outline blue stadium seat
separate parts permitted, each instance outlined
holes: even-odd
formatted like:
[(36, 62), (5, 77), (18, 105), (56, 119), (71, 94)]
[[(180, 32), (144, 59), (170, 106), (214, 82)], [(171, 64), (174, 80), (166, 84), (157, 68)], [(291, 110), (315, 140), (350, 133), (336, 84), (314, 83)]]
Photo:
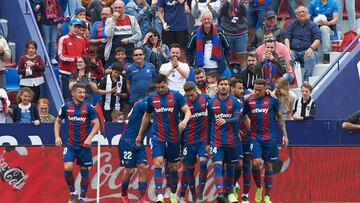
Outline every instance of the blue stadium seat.
[(6, 70), (5, 74), (6, 78), (6, 90), (18, 90), (20, 89), (19, 84), (19, 76), (16, 68), (7, 67)]

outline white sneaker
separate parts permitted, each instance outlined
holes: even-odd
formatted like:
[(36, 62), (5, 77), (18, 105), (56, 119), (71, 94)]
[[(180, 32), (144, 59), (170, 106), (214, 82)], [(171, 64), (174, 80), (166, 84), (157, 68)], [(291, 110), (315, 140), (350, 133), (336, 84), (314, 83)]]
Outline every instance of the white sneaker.
[(156, 201), (154, 202), (159, 203), (164, 203), (164, 196), (161, 194), (160, 193), (157, 197)]
[(180, 197), (180, 203), (186, 203), (184, 197)]
[(85, 203), (85, 198), (79, 198), (79, 199), (78, 203)]
[(73, 191), (75, 192), (70, 193), (70, 197), (68, 203), (74, 203), (77, 198), (78, 200), (78, 195), (77, 191)]
[(167, 199), (171, 197), (171, 189), (168, 187), (167, 186), (165, 193), (164, 198), (168, 198)]
[(59, 62), (55, 59), (51, 59), (51, 64), (53, 65), (57, 65), (58, 63)]

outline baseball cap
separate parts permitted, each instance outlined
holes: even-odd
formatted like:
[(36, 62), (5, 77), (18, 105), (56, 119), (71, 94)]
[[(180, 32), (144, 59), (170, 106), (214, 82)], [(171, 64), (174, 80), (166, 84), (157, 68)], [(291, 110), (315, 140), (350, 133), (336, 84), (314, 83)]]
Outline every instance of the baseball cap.
[(277, 16), (275, 12), (271, 10), (269, 11), (267, 11), (265, 15), (265, 19), (273, 17), (276, 17)]
[(78, 7), (75, 9), (75, 13), (74, 11), (75, 15), (76, 15), (82, 12), (86, 12), (85, 13), (87, 12), (85, 8), (83, 7)]
[(80, 19), (76, 18), (72, 18), (70, 22), (70, 25), (80, 25), (80, 27), (83, 23)]

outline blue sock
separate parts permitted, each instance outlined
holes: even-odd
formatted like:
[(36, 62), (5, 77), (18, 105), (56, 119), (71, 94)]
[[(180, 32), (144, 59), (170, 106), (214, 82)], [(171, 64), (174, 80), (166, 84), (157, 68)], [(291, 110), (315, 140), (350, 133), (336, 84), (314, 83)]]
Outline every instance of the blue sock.
[(243, 194), (248, 194), (250, 189), (251, 179), (251, 163), (249, 161), (245, 161), (244, 159), (243, 166), (243, 183), (244, 187), (243, 190)]
[(225, 175), (223, 182), (224, 180), (224, 183), (225, 193), (228, 194), (232, 192), (233, 185), (234, 179), (234, 173), (235, 165), (233, 164), (227, 164), (226, 167), (226, 177)]
[(170, 171), (170, 185), (171, 191), (172, 193), (176, 193), (178, 181), (178, 172), (176, 171)]
[(121, 185), (122, 191), (122, 197), (128, 196), (127, 189), (128, 191), (129, 183), (128, 182), (122, 181)]
[(218, 194), (219, 195), (223, 195), (224, 192), (223, 187), (222, 169), (222, 164), (213, 164), (214, 174), (214, 178), (215, 184)]
[(207, 161), (200, 161), (199, 166), (200, 164), (199, 171), (200, 169), (199, 176), (199, 191), (203, 191), (206, 183), (207, 173)]
[(74, 192), (75, 190), (74, 183), (74, 179), (72, 171), (64, 171), (64, 176), (67, 184), (70, 191), (70, 192)]
[(257, 187), (261, 187), (260, 178), (260, 169), (258, 168), (254, 168), (253, 166), (252, 171), (253, 177)]
[(144, 197), (146, 190), (147, 185), (146, 182), (140, 182), (138, 183), (139, 187), (140, 195), (142, 197)]
[(181, 183), (180, 186), (181, 184), (179, 195), (181, 197), (185, 197), (186, 190), (188, 185), (188, 175), (187, 170), (183, 168), (181, 179)]
[(86, 196), (87, 191), (89, 182), (89, 170), (87, 169), (82, 169), (80, 170), (81, 178), (81, 184), (80, 182), (81, 190), (80, 197), (85, 198)]
[(155, 194), (156, 196), (162, 193), (162, 191), (161, 193), (163, 181), (162, 174), (162, 168), (157, 168), (157, 166), (154, 170), (154, 174), (155, 190)]
[(272, 182), (273, 170), (271, 169), (269, 170), (265, 170), (265, 195), (269, 195), (270, 197), (271, 192)]

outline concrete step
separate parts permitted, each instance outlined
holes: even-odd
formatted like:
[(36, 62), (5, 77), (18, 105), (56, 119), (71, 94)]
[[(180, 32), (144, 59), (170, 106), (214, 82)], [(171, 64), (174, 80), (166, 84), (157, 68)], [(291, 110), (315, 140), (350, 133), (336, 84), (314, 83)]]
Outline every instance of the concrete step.
[(313, 76), (309, 77), (309, 82), (312, 87), (317, 80), (318, 80), (319, 76)]

